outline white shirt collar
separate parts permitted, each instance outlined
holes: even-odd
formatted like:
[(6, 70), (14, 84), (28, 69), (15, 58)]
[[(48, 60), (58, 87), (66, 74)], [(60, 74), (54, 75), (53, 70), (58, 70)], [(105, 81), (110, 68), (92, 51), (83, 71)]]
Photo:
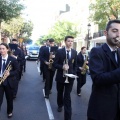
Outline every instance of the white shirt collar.
[(112, 51), (117, 51), (117, 47), (116, 49), (114, 49), (106, 43), (110, 49), (112, 53)]
[(8, 53), (5, 58), (2, 57), (2, 61), (4, 59), (7, 61), (8, 57)]
[[(65, 48), (66, 53), (67, 51), (66, 46)], [(71, 49), (68, 51), (71, 52)]]

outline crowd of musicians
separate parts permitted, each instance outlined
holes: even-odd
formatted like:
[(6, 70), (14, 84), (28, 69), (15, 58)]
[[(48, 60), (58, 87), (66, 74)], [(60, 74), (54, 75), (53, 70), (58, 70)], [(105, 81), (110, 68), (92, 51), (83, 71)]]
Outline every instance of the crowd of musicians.
[[(106, 38), (106, 43), (99, 47), (93, 48), (90, 53), (90, 57), (86, 52), (86, 47), (82, 47), (80, 52), (78, 52), (72, 48), (73, 44), (74, 38), (73, 36), (65, 36), (64, 43), (65, 41), (65, 47), (59, 48), (54, 45), (54, 39), (52, 38), (46, 40), (46, 44), (40, 48), (38, 60), (40, 61), (40, 70), (41, 70), (40, 74), (43, 78), (45, 95), (45, 99), (49, 99), (50, 95), (52, 92), (53, 79), (55, 75), (57, 95), (57, 101), (56, 99), (57, 107), (57, 111), (60, 112), (64, 109), (64, 120), (71, 120), (72, 114), (72, 110), (71, 93), (75, 79), (77, 82), (76, 95), (81, 96), (82, 87), (86, 82), (86, 74), (88, 69), (90, 70), (90, 74), (93, 82), (92, 86), (92, 90), (89, 101), (88, 105), (87, 118), (89, 120), (120, 120), (120, 48), (119, 50), (120, 44), (120, 20), (113, 20), (108, 22), (105, 32)], [(26, 61), (25, 58), (26, 52), (24, 47), (20, 48), (16, 39), (12, 39), (12, 45), (14, 49), (13, 51), (11, 46), (11, 52), (8, 54), (9, 49), (10, 45), (3, 43), (0, 44), (0, 74), (0, 107), (3, 100), (4, 91), (5, 92), (7, 103), (7, 113), (9, 118), (11, 118), (13, 114), (13, 101), (16, 97), (18, 89), (19, 82), (23, 73), (25, 70), (25, 65)], [(17, 47), (14, 46), (17, 45)], [(88, 61), (89, 58), (89, 63)]]
[[(57, 107), (58, 105), (57, 111), (60, 112), (64, 109), (64, 120), (71, 120), (72, 111), (71, 104), (71, 96), (70, 96), (74, 82), (75, 78), (77, 79), (77, 85), (76, 94), (79, 96), (81, 96), (81, 88), (86, 82), (86, 76), (88, 60), (86, 59), (88, 58), (86, 54), (86, 47), (82, 47), (80, 52), (77, 55), (77, 51), (73, 49), (72, 49), (74, 38), (73, 36), (66, 36), (64, 40), (65, 44), (65, 47), (56, 49), (56, 46), (54, 46), (54, 39), (47, 39), (46, 44), (47, 45), (42, 46), (40, 49), (39, 59), (41, 63), (40, 65), (40, 69), (41, 71), (40, 75), (43, 74), (43, 82), (45, 82), (44, 91), (45, 89), (45, 96), (43, 96), (47, 99), (49, 99), (50, 95), (52, 92), (52, 87), (54, 75), (55, 75), (56, 86), (57, 92)], [(77, 77), (64, 76), (67, 74), (77, 75), (75, 76)], [(56, 76), (55, 74), (56, 71)]]

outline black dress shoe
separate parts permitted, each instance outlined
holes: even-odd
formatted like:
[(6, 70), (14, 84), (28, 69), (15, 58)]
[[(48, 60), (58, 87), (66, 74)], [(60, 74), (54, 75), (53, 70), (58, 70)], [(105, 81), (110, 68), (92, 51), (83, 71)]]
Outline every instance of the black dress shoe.
[(50, 97), (47, 95), (45, 95), (44, 98), (48, 99)]
[(62, 107), (58, 107), (57, 111), (60, 112), (62, 111)]
[(11, 118), (13, 115), (13, 113), (9, 113), (8, 116), (8, 118)]

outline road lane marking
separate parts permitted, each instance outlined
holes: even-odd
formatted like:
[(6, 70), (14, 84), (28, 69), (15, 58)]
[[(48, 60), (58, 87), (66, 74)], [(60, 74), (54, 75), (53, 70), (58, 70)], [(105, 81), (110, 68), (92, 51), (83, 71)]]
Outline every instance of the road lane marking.
[(40, 70), (39, 66), (37, 66), (38, 72), (40, 72)]
[[(46, 105), (49, 117), (50, 120), (54, 120), (53, 112), (52, 111), (49, 99), (47, 99), (45, 98)], [(43, 94), (45, 97), (45, 92), (43, 88)]]

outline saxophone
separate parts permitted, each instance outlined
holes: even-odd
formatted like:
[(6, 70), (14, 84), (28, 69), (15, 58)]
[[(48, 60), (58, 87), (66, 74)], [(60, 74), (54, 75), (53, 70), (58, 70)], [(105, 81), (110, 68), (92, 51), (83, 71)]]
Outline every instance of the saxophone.
[(84, 76), (89, 68), (88, 64), (87, 66), (86, 64), (88, 57), (87, 55), (85, 59), (82, 67), (83, 69), (81, 72), (82, 76), (83, 74)]
[(11, 64), (10, 66), (11, 61), (10, 60), (5, 70), (4, 71), (3, 75), (0, 79), (0, 85), (6, 80), (7, 76), (5, 74), (6, 70), (9, 71), (12, 69)]
[(54, 61), (53, 60), (52, 58), (53, 52), (50, 52), (49, 59), (49, 63), (48, 68), (51, 69), (52, 69), (52, 65)]

